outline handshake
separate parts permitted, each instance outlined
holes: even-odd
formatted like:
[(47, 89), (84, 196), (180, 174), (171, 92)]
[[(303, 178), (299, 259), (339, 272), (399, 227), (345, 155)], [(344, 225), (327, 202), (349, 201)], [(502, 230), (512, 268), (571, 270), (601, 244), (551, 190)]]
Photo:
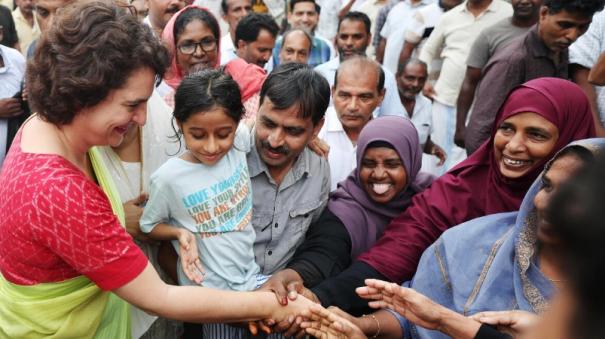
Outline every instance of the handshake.
[(319, 300), (313, 292), (303, 286), (302, 280), (296, 272), (290, 269), (286, 269), (273, 275), (258, 291), (271, 292), (276, 295), (279, 306), (275, 309), (274, 318), (248, 323), (248, 327), (253, 335), (257, 335), (261, 331), (267, 333), (281, 333), (286, 337), (292, 337), (301, 338), (307, 334), (319, 338), (327, 339), (344, 338), (367, 338), (359, 327), (355, 323), (356, 318), (335, 307), (326, 308), (322, 307)]

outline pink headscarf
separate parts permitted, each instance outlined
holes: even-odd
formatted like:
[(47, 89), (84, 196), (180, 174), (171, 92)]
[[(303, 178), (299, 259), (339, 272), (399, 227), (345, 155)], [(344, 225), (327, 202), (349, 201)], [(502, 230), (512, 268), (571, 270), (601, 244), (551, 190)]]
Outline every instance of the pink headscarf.
[[(242, 102), (244, 102), (259, 92), (266, 77), (266, 71), (257, 65), (250, 64), (239, 58), (231, 61), (224, 66), (224, 72), (230, 75), (238, 84), (240, 88), (242, 97)], [(173, 15), (166, 25), (162, 33), (162, 40), (172, 56), (171, 63), (164, 77), (164, 81), (171, 87), (175, 89), (179, 86), (185, 75), (182, 71), (177, 62), (176, 54), (177, 52), (174, 30), (175, 23), (179, 16), (184, 12), (191, 9), (198, 9), (207, 12), (210, 16), (214, 17), (212, 13), (206, 8), (194, 5), (188, 5)], [(217, 39), (217, 56), (213, 68), (217, 70), (220, 66), (221, 55), (220, 54), (220, 45), (221, 33), (219, 28)]]
[[(164, 81), (172, 88), (176, 89), (180, 84), (185, 75), (184, 75), (177, 62), (177, 51), (174, 30), (174, 26), (177, 19), (182, 13), (190, 9), (199, 9), (206, 12), (213, 17), (215, 16), (206, 8), (194, 5), (188, 5), (173, 15), (164, 28), (162, 35), (162, 40), (172, 56), (170, 65), (164, 77)], [(213, 68), (216, 69), (220, 66), (220, 40), (221, 36), (220, 27), (219, 27), (217, 39), (217, 56)]]

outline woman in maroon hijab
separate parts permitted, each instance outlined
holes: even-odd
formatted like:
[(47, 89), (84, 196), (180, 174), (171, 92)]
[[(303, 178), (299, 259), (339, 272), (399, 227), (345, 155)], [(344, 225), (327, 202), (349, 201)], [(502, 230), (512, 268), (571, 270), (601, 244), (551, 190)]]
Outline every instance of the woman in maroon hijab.
[(363, 285), (364, 278), (378, 278), (400, 283), (412, 278), (421, 254), (432, 243), (448, 228), (480, 216), (518, 210), (523, 197), (546, 163), (557, 151), (572, 141), (592, 137), (595, 133), (590, 107), (586, 96), (578, 86), (568, 81), (554, 78), (539, 78), (519, 86), (512, 91), (498, 113), (496, 128), (490, 140), (486, 141), (473, 155), (438, 179), (423, 193), (415, 195), (410, 206), (387, 226), (384, 234), (370, 250), (363, 254), (346, 270), (336, 277), (327, 280), (312, 289), (323, 305), (335, 305), (354, 313), (362, 310), (368, 305), (355, 295), (354, 288)]

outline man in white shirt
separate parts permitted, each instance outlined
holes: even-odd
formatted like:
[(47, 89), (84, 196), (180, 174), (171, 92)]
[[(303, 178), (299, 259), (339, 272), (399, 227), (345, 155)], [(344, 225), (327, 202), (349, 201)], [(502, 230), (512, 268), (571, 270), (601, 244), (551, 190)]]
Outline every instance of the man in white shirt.
[(39, 37), (40, 32), (33, 14), (34, 5), (33, 0), (16, 0), (17, 7), (12, 13), (13, 18), (19, 41), (21, 53), (25, 55), (31, 42)]
[(235, 32), (238, 24), (242, 18), (249, 14), (252, 10), (252, 4), (251, 0), (221, 0), (221, 9), (223, 13), (222, 19), (227, 22), (229, 29), (227, 33), (221, 37), (220, 45), (221, 61), (221, 65), (224, 65), (233, 59), (237, 57), (235, 53), (236, 48), (234, 44), (235, 38)]
[(25, 60), (18, 50), (0, 45), (0, 168), (1, 168), (6, 152), (14, 135), (9, 131), (9, 124), (12, 119), (18, 119), (24, 113), (21, 107), (21, 101), (17, 98), (12, 97), (20, 91), (21, 82), (25, 73)]
[[(339, 53), (339, 57), (333, 59), (328, 62), (316, 67), (315, 70), (324, 76), (331, 86), (334, 84), (334, 76), (341, 62), (355, 55), (365, 55), (366, 50), (371, 41), (371, 37), (370, 28), (371, 24), (369, 18), (365, 14), (358, 12), (348, 12), (340, 22), (336, 39), (336, 45)], [(385, 75), (384, 85), (385, 89), (384, 99), (380, 105), (373, 113), (374, 117), (385, 115), (390, 115), (407, 116), (398, 96), (397, 86), (394, 74), (383, 68)], [(331, 104), (334, 104), (332, 99)]]
[(433, 142), (430, 136), (432, 129), (432, 102), (421, 93), (428, 76), (427, 65), (423, 62), (417, 59), (408, 59), (401, 64), (396, 76), (399, 90), (399, 95), (410, 119), (418, 132), (420, 144), (423, 151), (423, 171), (435, 173), (435, 168), (443, 165), (446, 159), (446, 155), (442, 148)]
[(331, 191), (335, 190), (338, 183), (345, 179), (356, 166), (356, 147), (358, 136), (362, 129), (372, 117), (372, 112), (382, 101), (385, 95), (384, 82), (384, 72), (378, 63), (362, 56), (354, 56), (341, 63), (337, 71), (334, 85), (332, 89), (332, 94), (334, 106), (328, 108), (325, 117), (325, 123), (319, 133), (319, 138), (327, 142), (330, 147), (328, 158), (331, 176)]
[(404, 0), (397, 4), (388, 14), (386, 22), (380, 32), (381, 38), (378, 45), (377, 54), (383, 55), (383, 63), (384, 67), (393, 73), (396, 73), (399, 59), (399, 55), (404, 42), (404, 31), (407, 24), (411, 21), (413, 16), (418, 10), (431, 4), (434, 0)]
[(453, 136), (456, 126), (456, 103), (458, 94), (463, 81), (466, 68), (465, 62), (471, 49), (472, 44), (482, 30), (498, 21), (511, 16), (513, 11), (510, 4), (501, 0), (467, 0), (462, 4), (445, 13), (441, 18), (422, 49), (419, 59), (425, 62), (430, 67), (433, 60), (439, 57), (443, 57), (443, 63), (439, 77), (434, 87), (427, 82), (424, 92), (433, 98), (433, 127), (432, 140), (443, 148), (447, 154), (447, 161), (441, 169), (440, 175), (467, 157), (465, 150), (454, 144)]

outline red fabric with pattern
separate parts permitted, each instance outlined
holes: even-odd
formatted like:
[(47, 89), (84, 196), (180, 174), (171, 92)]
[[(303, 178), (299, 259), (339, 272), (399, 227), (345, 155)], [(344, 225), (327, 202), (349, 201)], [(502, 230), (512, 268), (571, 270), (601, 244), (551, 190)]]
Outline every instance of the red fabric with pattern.
[(0, 272), (8, 281), (21, 285), (31, 285), (47, 282), (58, 282), (84, 274), (104, 290), (112, 290), (122, 286), (137, 277), (147, 265), (147, 259), (121, 225), (118, 219), (113, 213), (109, 202), (103, 191), (77, 168), (65, 159), (57, 155), (24, 153), (20, 149), (20, 132), (4, 162), (0, 178)]

